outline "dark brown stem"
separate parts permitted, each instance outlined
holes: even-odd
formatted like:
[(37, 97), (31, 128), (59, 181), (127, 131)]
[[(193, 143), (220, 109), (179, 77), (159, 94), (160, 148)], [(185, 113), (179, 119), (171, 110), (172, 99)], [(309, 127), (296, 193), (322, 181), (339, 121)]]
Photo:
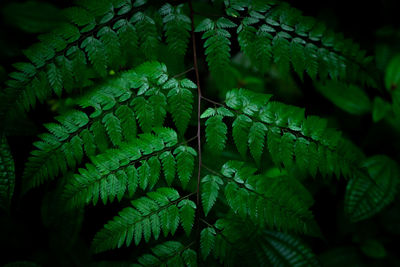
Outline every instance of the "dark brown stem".
[(225, 106), (223, 104), (212, 100), (203, 96), (201, 96), (202, 99), (215, 105), (220, 106)]
[(191, 29), (191, 34), (193, 54), (194, 67), (196, 76), (196, 81), (198, 92), (198, 103), (197, 124), (197, 128), (198, 150), (198, 172), (197, 179), (196, 202), (197, 207), (196, 212), (196, 219), (197, 231), (196, 235), (197, 255), (197, 260), (199, 263), (200, 234), (200, 220), (199, 222), (200, 214), (200, 209), (201, 205), (200, 200), (200, 190), (201, 168), (202, 164), (201, 143), (201, 126), (200, 122), (201, 110), (201, 99), (202, 95), (201, 91), (199, 73), (197, 60), (196, 43), (195, 37), (194, 18), (194, 12), (191, 0), (189, 0), (188, 4), (190, 9)]
[(194, 67), (193, 68), (192, 66), (191, 68), (183, 72), (177, 74), (172, 77), (172, 78), (176, 78), (183, 75), (188, 73), (189, 72), (196, 69)]

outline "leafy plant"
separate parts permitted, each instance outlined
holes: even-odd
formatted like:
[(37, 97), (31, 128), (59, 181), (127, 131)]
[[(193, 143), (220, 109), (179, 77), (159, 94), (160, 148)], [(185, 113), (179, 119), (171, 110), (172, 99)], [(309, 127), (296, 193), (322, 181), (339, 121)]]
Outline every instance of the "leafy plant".
[[(306, 110), (283, 97), (280, 91), (274, 91), (265, 83), (271, 77), (313, 87), (326, 99), (355, 118), (364, 115), (372, 125), (383, 119), (393, 133), (399, 130), (399, 57), (394, 57), (384, 70), (377, 70), (373, 59), (356, 43), (284, 2), (274, 1), (176, 1), (86, 0), (62, 11), (66, 19), (51, 32), (40, 36), (39, 42), (24, 51), (27, 61), (15, 64), (1, 93), (0, 117), (2, 121), (0, 152), (0, 205), (6, 211), (12, 210), (12, 194), (16, 183), (21, 196), (39, 195), (38, 187), (46, 192), (42, 213), (45, 224), (60, 235), (58, 242), (69, 240), (68, 252), (76, 244), (81, 244), (79, 232), (85, 220), (90, 228), (92, 243), (88, 258), (77, 261), (116, 266), (117, 262), (108, 262), (117, 249), (129, 251), (130, 257), (118, 259), (134, 266), (319, 266), (326, 256), (317, 257), (310, 247), (326, 235), (326, 227), (320, 228), (321, 216), (316, 208), (324, 203), (313, 200), (327, 187), (336, 190), (346, 184), (343, 196), (333, 193), (338, 199), (347, 225), (372, 221), (395, 200), (400, 180), (397, 154), (365, 153), (361, 142), (344, 126), (341, 132), (341, 117), (326, 117), (313, 109), (313, 98)], [(34, 107), (47, 107), (51, 98), (55, 103), (52, 108), (55, 119), (44, 119), (44, 133), (39, 134), (21, 172), (21, 162), (16, 161), (17, 172), (7, 139), (22, 134), (25, 116), (34, 116)], [(386, 257), (386, 252), (380, 241), (369, 235), (360, 245), (361, 252), (373, 258)], [(382, 97), (376, 88), (384, 87), (391, 92), (389, 97)], [(102, 216), (86, 218), (97, 209), (108, 211)], [(371, 252), (372, 246), (379, 247), (380, 253)], [(209, 14), (206, 9), (214, 9), (221, 13)]]

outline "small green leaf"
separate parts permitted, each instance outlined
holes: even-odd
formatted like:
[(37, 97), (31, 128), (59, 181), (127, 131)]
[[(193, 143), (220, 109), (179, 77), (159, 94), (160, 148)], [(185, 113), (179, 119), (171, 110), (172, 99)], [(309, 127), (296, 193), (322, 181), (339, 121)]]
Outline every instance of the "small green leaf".
[(201, 232), (200, 237), (201, 253), (204, 260), (205, 260), (213, 249), (214, 248), (215, 240), (216, 233), (214, 229), (210, 227), (206, 228), (204, 228)]

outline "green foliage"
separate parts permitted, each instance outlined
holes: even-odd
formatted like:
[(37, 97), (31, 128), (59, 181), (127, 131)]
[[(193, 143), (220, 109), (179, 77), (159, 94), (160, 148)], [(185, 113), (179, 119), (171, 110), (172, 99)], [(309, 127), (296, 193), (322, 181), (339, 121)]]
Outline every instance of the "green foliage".
[(165, 25), (165, 34), (167, 38), (168, 47), (171, 52), (181, 55), (185, 55), (190, 36), (189, 30), (191, 29), (190, 24), (191, 23), (190, 18), (183, 13), (182, 9), (183, 5), (175, 7), (167, 3), (162, 8), (161, 6), (160, 12), (163, 17), (163, 22)]
[(149, 242), (152, 236), (156, 241), (162, 232), (165, 237), (170, 233), (174, 235), (180, 223), (186, 231), (190, 231), (192, 226), (195, 203), (180, 197), (178, 192), (171, 188), (160, 188), (156, 191), (147, 193), (147, 197), (142, 197), (131, 202), (133, 207), (126, 208), (119, 212), (119, 216), (108, 222), (103, 229), (98, 232), (94, 238), (92, 246), (95, 252), (100, 252), (118, 247), (119, 248), (123, 245), (130, 246), (132, 240), (137, 247), (143, 238), (145, 242)]
[[(214, 227), (216, 235), (213, 237), (215, 241), (214, 248), (214, 257), (221, 259), (232, 264), (249, 264), (261, 266), (320, 266), (316, 257), (308, 247), (299, 238), (286, 233), (276, 232), (268, 230), (256, 229), (250, 222), (241, 220), (231, 216), (220, 219), (216, 222)], [(248, 243), (252, 243), (251, 247), (247, 245)]]
[(179, 242), (173, 241), (168, 241), (161, 244), (151, 249), (154, 255), (150, 254), (146, 254), (142, 256), (138, 259), (139, 264), (138, 266), (191, 266), (197, 266), (196, 258), (197, 256), (195, 251), (183, 245)]
[(348, 85), (338, 82), (333, 81), (329, 81), (324, 84), (317, 84), (316, 87), (324, 96), (332, 101), (335, 105), (351, 114), (360, 115), (370, 112), (371, 108), (371, 104), (368, 95), (358, 87), (354, 85)]
[(345, 200), (345, 210), (352, 221), (359, 221), (371, 217), (377, 213), (391, 202), (392, 202), (397, 192), (397, 188), (400, 181), (400, 174), (397, 164), (389, 158), (381, 155), (378, 155), (367, 159), (361, 164), (365, 168), (372, 179), (368, 179), (364, 175), (360, 174), (352, 178), (349, 182), (347, 186)]
[[(167, 102), (154, 102), (156, 98), (166, 99), (169, 94), (175, 94), (177, 87), (164, 86), (175, 82), (181, 85), (178, 90), (184, 90), (186, 98), (181, 99), (181, 104), (187, 108), (187, 100), (193, 98), (191, 91), (182, 86), (195, 86), (185, 79), (181, 81), (174, 79), (168, 80), (165, 65), (155, 62), (142, 64), (134, 70), (125, 72), (113, 79), (95, 88), (76, 102), (83, 108), (95, 108), (89, 116), (81, 110), (73, 110), (64, 115), (57, 117), (59, 124), (53, 123), (44, 125), (51, 132), (41, 135), (42, 141), (34, 143), (38, 150), (33, 151), (25, 170), (24, 176), (27, 180), (26, 189), (42, 184), (45, 180), (54, 178), (60, 174), (65, 174), (68, 168), (74, 169), (81, 161), (84, 153), (90, 157), (98, 152), (104, 152), (112, 146), (119, 146), (124, 142), (131, 141), (135, 138), (137, 130), (137, 124), (139, 124), (143, 132), (150, 132), (152, 128), (162, 126), (167, 108), (176, 117), (190, 119), (190, 114), (184, 113), (185, 109), (179, 108), (173, 109), (174, 105), (169, 105), (170, 110), (167, 106)], [(188, 126), (186, 121), (184, 126), (179, 119), (177, 126), (182, 132)], [(184, 177), (185, 181), (189, 178), (187, 173)]]
[[(110, 203), (116, 197), (120, 202), (127, 191), (131, 197), (139, 187), (144, 190), (153, 188), (158, 181), (160, 177), (161, 164), (159, 158), (162, 153), (172, 149), (177, 146), (177, 140), (176, 133), (170, 129), (154, 128), (156, 135), (148, 134), (141, 134), (138, 139), (132, 141), (128, 144), (123, 144), (117, 149), (111, 149), (102, 154), (97, 155), (91, 158), (92, 164), (86, 164), (85, 168), (79, 168), (79, 175), (75, 175), (73, 179), (70, 179), (65, 187), (64, 197), (69, 200), (73, 206), (79, 206), (92, 201), (95, 206), (100, 198), (105, 205), (109, 199)], [(169, 171), (164, 168), (164, 173)]]
[[(59, 27), (63, 20), (60, 10), (51, 4), (43, 2), (29, 1), (24, 2), (18, 2), (10, 3), (6, 5), (2, 8), (2, 14), (5, 19), (9, 23), (20, 29), (29, 33), (46, 33), (52, 30), (57, 27)], [(49, 14), (45, 18), (42, 13)]]
[(196, 32), (204, 32), (201, 39), (207, 39), (204, 43), (205, 53), (209, 68), (211, 73), (216, 76), (224, 73), (225, 69), (229, 67), (230, 55), (230, 47), (231, 43), (229, 39), (231, 35), (227, 29), (232, 28), (237, 25), (228, 19), (221, 17), (217, 21), (213, 21), (208, 18), (203, 20), (196, 28)]
[[(0, 126), (0, 208), (9, 210), (15, 186), (22, 195), (37, 186), (48, 193), (43, 198), (42, 217), (46, 227), (64, 235), (54, 238), (68, 244), (68, 258), (84, 246), (87, 237), (79, 234), (86, 211), (102, 214), (85, 225), (92, 240), (91, 251), (82, 249), (87, 258), (79, 262), (92, 264), (91, 253), (101, 253), (105, 259), (123, 247), (130, 257), (121, 266), (137, 262), (136, 266), (320, 266), (319, 261), (307, 244), (319, 244), (317, 238), (330, 238), (325, 225), (320, 231), (321, 210), (333, 215), (333, 203), (318, 202), (324, 198), (340, 198), (345, 184), (344, 213), (335, 214), (341, 223), (356, 223), (380, 214), (396, 199), (400, 173), (396, 158), (398, 123), (400, 116), (399, 57), (395, 56), (380, 67), (385, 76), (381, 79), (371, 57), (355, 43), (284, 2), (239, 0), (203, 2), (164, 2), (135, 0), (85, 0), (63, 11), (65, 22), (39, 37), (40, 42), (25, 50), (26, 62), (16, 63), (0, 94), (0, 119), (5, 122)], [(34, 149), (26, 160), (14, 149), (16, 137), (12, 133), (23, 127), (26, 116), (39, 116), (32, 109), (37, 105), (49, 113), (35, 121), (44, 121), (45, 131), (33, 143)], [(386, 248), (372, 234), (364, 239), (354, 235), (351, 242), (360, 244), (360, 251), (372, 258), (386, 258)], [(325, 109), (327, 100), (353, 116), (347, 118)], [(370, 142), (382, 133), (394, 147), (390, 152), (383, 141)], [(387, 149), (392, 157), (371, 154)], [(105, 260), (92, 265), (116, 265)], [(111, 219), (110, 214), (120, 206), (124, 207)], [(325, 98), (311, 98), (317, 91)], [(43, 31), (39, 23), (32, 31)], [(310, 91), (304, 91), (303, 84), (310, 85)], [(379, 87), (386, 88), (386, 92), (374, 90)], [(207, 97), (225, 96), (222, 100)], [(358, 128), (371, 125), (372, 130)], [(300, 238), (307, 234), (307, 243)], [(362, 116), (371, 113), (372, 119)], [(17, 159), (15, 171), (13, 156)]]
[(244, 218), (248, 217), (251, 220), (256, 224), (262, 226), (267, 225), (270, 227), (285, 230), (292, 230), (304, 232), (308, 232), (308, 225), (312, 220), (312, 213), (308, 210), (312, 203), (312, 198), (297, 180), (286, 177), (271, 177), (255, 174), (257, 169), (251, 167), (245, 166), (243, 162), (235, 161), (230, 161), (222, 166), (221, 173), (226, 183), (224, 190), (226, 200), (228, 205), (235, 213)]
[[(317, 21), (313, 18), (302, 16), (300, 11), (284, 3), (276, 1), (269, 1), (258, 6), (245, 1), (237, 1), (233, 9), (239, 11), (246, 10), (237, 30), (240, 45), (242, 50), (261, 71), (266, 70), (269, 62), (273, 61), (281, 72), (286, 73), (290, 70), (290, 63), (297, 74), (302, 78), (305, 71), (313, 80), (318, 76), (322, 79), (340, 79), (370, 84), (376, 84), (366, 69), (370, 68), (371, 58), (365, 56), (365, 51), (359, 49), (358, 45), (348, 39), (344, 39), (341, 34), (337, 34), (327, 28), (322, 22)], [(237, 17), (236, 13), (230, 16)]]

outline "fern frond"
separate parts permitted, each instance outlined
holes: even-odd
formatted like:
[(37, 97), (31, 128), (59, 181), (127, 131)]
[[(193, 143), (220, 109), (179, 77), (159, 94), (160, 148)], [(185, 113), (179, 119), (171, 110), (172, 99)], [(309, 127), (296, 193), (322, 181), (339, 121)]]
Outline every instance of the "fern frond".
[(248, 146), (247, 142), (251, 125), (252, 125), (252, 120), (248, 117), (245, 115), (240, 114), (242, 115), (238, 115), (232, 125), (232, 135), (236, 146), (238, 151), (242, 157), (246, 157), (247, 148)]
[(231, 43), (229, 39), (232, 35), (225, 29), (228, 29), (237, 26), (233, 22), (228, 19), (222, 17), (217, 20), (213, 21), (208, 18), (204, 20), (196, 27), (195, 32), (204, 32), (201, 39), (206, 39), (204, 44), (206, 59), (208, 63), (209, 69), (211, 73), (218, 77), (218, 74), (223, 73), (228, 68), (230, 59), (230, 45)]
[(174, 155), (176, 155), (176, 161), (177, 173), (180, 180), (183, 188), (185, 189), (189, 182), (194, 170), (194, 157), (198, 156), (197, 155), (197, 153), (192, 147), (186, 146), (180, 146), (173, 151)]
[(397, 187), (400, 182), (400, 173), (397, 163), (385, 156), (381, 155), (378, 155), (367, 159), (363, 162), (362, 166), (367, 169), (370, 178), (366, 177), (364, 173), (357, 173), (350, 180), (347, 186), (345, 198), (345, 210), (347, 214), (352, 221), (358, 221), (366, 219), (376, 214), (393, 201), (397, 191)]
[(261, 242), (260, 246), (262, 249), (263, 253), (258, 253), (259, 257), (266, 257), (271, 266), (277, 266), (286, 265), (289, 266), (320, 266), (320, 265), (316, 257), (313, 253), (310, 248), (306, 247), (299, 239), (292, 236), (288, 234), (278, 232), (268, 231), (264, 231), (265, 236), (263, 242)]
[(248, 139), (248, 143), (251, 155), (252, 155), (255, 160), (259, 165), (265, 141), (266, 129), (266, 128), (264, 124), (256, 122), (254, 122), (251, 127), (249, 131)]
[[(304, 71), (314, 80), (318, 72), (321, 79), (329, 78), (335, 80), (339, 79), (371, 85), (376, 87), (377, 83), (372, 70), (371, 57), (365, 57), (365, 50), (359, 50), (359, 46), (349, 39), (344, 39), (341, 34), (336, 34), (326, 28), (324, 24), (309, 17), (302, 16), (300, 11), (284, 3), (272, 1), (255, 8), (251, 2), (240, 2), (235, 5), (236, 10), (241, 11), (243, 17), (237, 30), (239, 43), (242, 50), (262, 72), (270, 60), (271, 56), (281, 72), (286, 74), (290, 69), (290, 62), (295, 72), (302, 78)], [(239, 16), (236, 11), (231, 13), (233, 18)], [(226, 1), (227, 11), (232, 9)]]
[(254, 227), (251, 222), (227, 215), (217, 221), (214, 226), (216, 234), (215, 239), (214, 256), (225, 263), (231, 263), (235, 265), (239, 265), (248, 264), (260, 266), (320, 266), (317, 258), (307, 246), (298, 238), (286, 233), (277, 232)]
[(178, 80), (173, 78), (164, 84), (163, 88), (170, 90), (167, 96), (168, 100), (169, 111), (172, 115), (175, 124), (178, 130), (182, 134), (184, 134), (188, 126), (191, 116), (193, 97), (191, 90), (197, 88), (197, 87), (194, 83), (187, 79)]
[(160, 156), (161, 161), (165, 179), (168, 185), (169, 186), (170, 186), (175, 178), (176, 172), (176, 160), (171, 151), (164, 151)]
[(140, 134), (139, 138), (127, 144), (121, 144), (120, 149), (111, 149), (102, 154), (92, 157), (92, 164), (86, 164), (86, 168), (79, 168), (79, 174), (70, 179), (65, 187), (64, 194), (64, 198), (69, 201), (72, 206), (80, 206), (92, 201), (95, 206), (100, 198), (105, 205), (108, 201), (112, 202), (115, 197), (120, 201), (128, 189), (131, 196), (139, 185), (142, 190), (153, 188), (159, 180), (161, 167), (159, 159), (162, 153), (169, 150), (171, 151), (177, 146), (177, 137), (175, 131), (165, 128), (155, 130), (156, 135), (148, 134)]
[(154, 255), (150, 254), (146, 254), (142, 256), (138, 259), (139, 264), (138, 266), (150, 267), (151, 266), (171, 266), (182, 267), (186, 266), (193, 267), (197, 266), (197, 253), (193, 250), (189, 248), (193, 243), (185, 246), (179, 242), (175, 241), (167, 241), (163, 243), (158, 245), (151, 249)]
[(308, 232), (310, 224), (314, 219), (309, 209), (312, 204), (312, 199), (307, 191), (297, 180), (282, 176), (278, 177), (271, 177), (255, 173), (257, 169), (247, 166), (244, 162), (234, 161), (229, 161), (222, 166), (220, 177), (211, 176), (207, 176), (202, 179), (202, 200), (203, 208), (206, 214), (209, 212), (218, 196), (219, 187), (224, 187), (224, 191), (226, 202), (235, 214), (243, 218), (248, 218), (256, 224), (262, 227), (268, 226), (284, 230), (289, 230), (303, 232)]
[[(16, 64), (17, 71), (11, 75), (3, 94), (1, 103), (0, 118), (14, 114), (19, 108), (28, 110), (35, 105), (37, 99), (42, 102), (55, 92), (59, 97), (65, 89), (69, 93), (72, 89), (86, 87), (92, 83), (89, 79), (107, 76), (107, 71), (111, 68), (131, 66), (130, 60), (120, 61), (121, 47), (126, 55), (137, 55), (137, 49), (139, 45), (148, 57), (152, 58), (156, 48), (159, 36), (154, 22), (149, 16), (136, 11), (144, 2), (136, 2), (133, 7), (130, 1), (117, 3), (104, 0), (101, 9), (96, 0), (81, 1), (81, 7), (68, 8), (64, 13), (69, 22), (56, 29), (51, 33), (40, 37), (41, 42), (34, 45), (24, 52), (29, 62)], [(137, 41), (136, 28), (142, 38)]]
[[(308, 225), (312, 220), (312, 215), (309, 208), (313, 203), (304, 199), (296, 188), (302, 188), (302, 186), (297, 180), (286, 177), (267, 177), (255, 174), (256, 169), (245, 166), (243, 162), (234, 161), (230, 161), (222, 166), (221, 172), (227, 182), (225, 189), (225, 196), (228, 204), (235, 213), (244, 218), (248, 217), (257, 224), (262, 226), (267, 225), (278, 229), (299, 231), (302, 232), (309, 232)], [(303, 187), (302, 192), (308, 192)]]
[(207, 227), (202, 230), (200, 235), (201, 253), (204, 260), (205, 260), (213, 249), (214, 248), (216, 232), (215, 232), (214, 228), (210, 227)]
[(14, 161), (12, 156), (5, 136), (1, 136), (0, 141), (0, 169), (1, 167), (0, 174), (0, 207), (3, 209), (8, 210), (14, 192), (15, 180), (15, 176)]
[(215, 152), (219, 153), (223, 151), (225, 147), (227, 139), (227, 128), (226, 124), (222, 121), (223, 117), (222, 115), (218, 115), (208, 118), (205, 124), (206, 126), (205, 132), (206, 130), (206, 135), (207, 143), (210, 149)]
[(190, 34), (189, 32), (191, 28), (190, 24), (191, 22), (189, 17), (182, 12), (183, 5), (182, 4), (175, 7), (169, 4), (165, 4), (159, 11), (163, 17), (164, 29), (167, 40), (168, 47), (171, 52), (180, 55), (185, 55), (189, 40)]
[(210, 211), (214, 205), (218, 197), (220, 186), (221, 185), (223, 185), (223, 181), (217, 176), (213, 175), (208, 175), (204, 177), (203, 177), (201, 181), (201, 197), (203, 209), (206, 216)]
[(189, 236), (191, 232), (194, 223), (195, 215), (196, 205), (193, 201), (187, 200), (182, 200), (178, 205), (179, 209), (181, 224), (187, 236)]
[[(152, 236), (157, 240), (162, 229), (164, 237), (170, 233), (173, 235), (177, 229), (180, 221), (185, 230), (189, 230), (191, 227), (189, 224), (190, 217), (187, 210), (182, 209), (190, 209), (190, 213), (194, 213), (195, 206), (194, 203), (186, 199), (189, 196), (180, 197), (178, 192), (174, 189), (170, 188), (160, 188), (153, 192), (149, 192), (146, 197), (142, 197), (131, 202), (132, 206), (124, 209), (111, 221), (106, 224), (103, 229), (98, 232), (94, 238), (92, 245), (93, 249), (97, 253), (116, 248), (125, 244), (129, 247), (133, 240), (136, 246), (144, 239), (147, 244)], [(181, 212), (180, 212), (178, 207), (181, 207)]]
[[(84, 111), (74, 110), (57, 118), (59, 123), (50, 123), (45, 125), (51, 134), (45, 134), (41, 136), (42, 141), (35, 143), (38, 150), (33, 151), (26, 165), (24, 177), (27, 181), (26, 190), (32, 187), (40, 185), (44, 181), (65, 173), (67, 169), (64, 165), (66, 161), (70, 169), (74, 170), (76, 165), (80, 163), (83, 156), (82, 149), (88, 157), (100, 152), (104, 152), (112, 146), (117, 147), (123, 143), (135, 139), (137, 131), (137, 120), (143, 132), (150, 132), (152, 128), (162, 126), (167, 111), (166, 94), (172, 93), (176, 99), (174, 113), (181, 130), (186, 127), (192, 107), (188, 98), (193, 99), (192, 93), (186, 88), (194, 85), (186, 79), (179, 81), (175, 79), (168, 80), (167, 70), (165, 65), (155, 62), (147, 62), (132, 70), (128, 71), (113, 79), (96, 87), (89, 93), (77, 100), (77, 104), (85, 109), (89, 107), (95, 110), (88, 116)], [(166, 83), (179, 83), (179, 88), (162, 88)], [(180, 97), (178, 90), (184, 91), (184, 97)], [(156, 99), (165, 99), (162, 102)]]
[[(301, 170), (309, 172), (314, 178), (319, 171), (322, 175), (341, 174), (345, 177), (350, 177), (364, 157), (360, 150), (346, 140), (340, 137), (340, 132), (327, 127), (327, 120), (314, 116), (305, 117), (303, 109), (276, 102), (269, 101), (271, 95), (264, 95), (241, 89), (236, 89), (227, 93), (226, 100), (226, 106), (236, 113), (236, 118), (233, 124), (233, 137), (240, 153), (244, 155), (248, 146), (255, 160), (259, 162), (264, 149), (264, 137), (267, 136), (267, 146), (272, 159), (276, 165), (290, 168), (295, 164)], [(236, 129), (239, 122), (243, 125), (239, 126), (249, 133), (247, 137)]]

